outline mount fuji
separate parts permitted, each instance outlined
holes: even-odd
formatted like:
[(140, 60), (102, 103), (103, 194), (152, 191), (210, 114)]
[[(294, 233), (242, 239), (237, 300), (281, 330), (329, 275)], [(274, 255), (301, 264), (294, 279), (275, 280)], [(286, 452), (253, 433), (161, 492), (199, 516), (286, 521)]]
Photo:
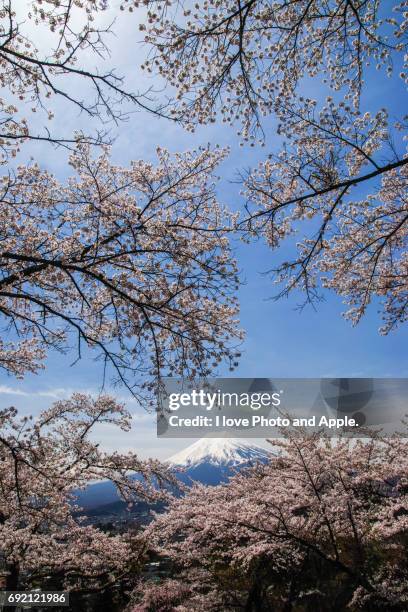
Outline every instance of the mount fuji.
[[(194, 480), (206, 485), (215, 485), (225, 482), (238, 470), (260, 462), (265, 463), (273, 456), (270, 451), (255, 444), (251, 444), (241, 439), (213, 438), (202, 438), (169, 458), (167, 462), (174, 470), (178, 479), (186, 485), (192, 485)], [(102, 481), (88, 486), (85, 490), (76, 492), (78, 504), (87, 511), (95, 509), (99, 511), (110, 511), (115, 507), (121, 508), (127, 506), (120, 499), (113, 484), (108, 481)]]
[(214, 485), (224, 482), (238, 470), (259, 462), (266, 463), (271, 457), (271, 452), (264, 448), (241, 439), (213, 438), (203, 438), (169, 458), (167, 462), (176, 469), (183, 469), (176, 475), (179, 479), (188, 484), (195, 480), (207, 485)]

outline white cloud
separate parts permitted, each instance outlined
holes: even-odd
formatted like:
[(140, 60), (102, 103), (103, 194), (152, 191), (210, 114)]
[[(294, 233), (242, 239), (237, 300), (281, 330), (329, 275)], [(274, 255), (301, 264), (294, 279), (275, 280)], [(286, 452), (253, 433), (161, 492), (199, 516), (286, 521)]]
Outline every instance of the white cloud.
[[(0, 394), (12, 395), (16, 396), (29, 397), (31, 398), (36, 397), (41, 397), (55, 399), (60, 399), (65, 398), (71, 395), (74, 391), (73, 389), (65, 388), (53, 388), (45, 390), (32, 391), (28, 391), (12, 387), (5, 385), (0, 385)], [(84, 390), (85, 393), (90, 393), (88, 390)]]
[(4, 385), (0, 385), (0, 394), (5, 394), (23, 396), (29, 396), (30, 394), (24, 391), (17, 389)]

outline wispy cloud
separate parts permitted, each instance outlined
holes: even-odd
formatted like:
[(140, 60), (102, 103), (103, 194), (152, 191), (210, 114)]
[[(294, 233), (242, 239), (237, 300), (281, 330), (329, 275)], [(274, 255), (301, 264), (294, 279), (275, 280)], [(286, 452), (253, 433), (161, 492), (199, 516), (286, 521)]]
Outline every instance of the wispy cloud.
[(61, 388), (53, 388), (45, 390), (29, 391), (5, 385), (0, 385), (0, 394), (12, 395), (16, 396), (25, 397), (41, 397), (55, 399), (62, 399), (69, 396), (73, 393), (73, 389)]
[(0, 385), (0, 394), (5, 394), (22, 396), (26, 396), (30, 395), (27, 392), (4, 385)]
[[(98, 391), (93, 388), (83, 388), (81, 389), (69, 387), (59, 387), (35, 390), (29, 390), (2, 384), (0, 384), (0, 395), (8, 395), (31, 398), (48, 398), (56, 400), (70, 397), (74, 393), (84, 393), (93, 397), (98, 397), (102, 392), (114, 396), (118, 402), (122, 402), (126, 404), (135, 404), (139, 407), (141, 407), (140, 401), (130, 395), (119, 395), (111, 389), (107, 389), (104, 391)], [(154, 417), (153, 413), (143, 412), (140, 416), (142, 420), (150, 420)]]
[(154, 423), (155, 425), (156, 419), (156, 414), (150, 413), (142, 413), (140, 414), (132, 414), (132, 420), (137, 423)]

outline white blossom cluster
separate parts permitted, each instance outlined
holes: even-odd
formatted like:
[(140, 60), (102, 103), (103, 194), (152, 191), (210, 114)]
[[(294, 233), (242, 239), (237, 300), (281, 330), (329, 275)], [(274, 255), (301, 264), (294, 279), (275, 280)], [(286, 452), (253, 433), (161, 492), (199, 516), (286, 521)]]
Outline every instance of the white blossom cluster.
[(139, 27), (146, 32), (145, 41), (151, 49), (149, 59), (142, 65), (148, 72), (160, 74), (174, 89), (177, 103), (171, 113), (192, 130), (196, 123), (215, 122), (219, 114), (223, 122), (241, 124), (240, 134), (244, 140), (250, 139), (263, 130), (262, 117), (272, 114), (276, 103), (289, 103), (297, 93), (298, 85), (305, 77), (326, 80), (335, 91), (346, 90), (347, 96), (354, 104), (358, 104), (367, 63), (374, 62), (377, 66), (392, 72), (392, 52), (406, 52), (406, 35), (408, 24), (407, 2), (388, 3), (378, 0), (359, 2), (344, 0), (252, 0), (238, 4), (233, 0), (208, 0), (185, 2), (158, 1), (135, 2), (127, 0), (121, 7), (133, 8), (145, 3), (148, 7), (147, 22)]
[(153, 501), (166, 498), (165, 493), (157, 490), (157, 483), (174, 484), (174, 479), (167, 468), (154, 460), (142, 461), (133, 453), (104, 453), (92, 439), (93, 428), (100, 424), (108, 424), (127, 431), (130, 427), (131, 415), (110, 396), (102, 396), (97, 399), (81, 394), (74, 394), (71, 399), (57, 402), (34, 420), (30, 417), (20, 418), (14, 408), (0, 410), (0, 542), (2, 557), (9, 571), (20, 575), (20, 584), (28, 588), (53, 576), (59, 577), (61, 586), (70, 589), (105, 587), (136, 567), (145, 554), (145, 544), (139, 534), (111, 535), (85, 523), (83, 518), (75, 517), (75, 512), (80, 510), (76, 503), (76, 492), (95, 480), (110, 480), (116, 487), (121, 498), (129, 504), (142, 499)]
[[(408, 162), (406, 152), (407, 116), (390, 117), (387, 108), (366, 111), (364, 94), (370, 93), (368, 71), (375, 67), (386, 91), (388, 76), (396, 80), (406, 95), (407, 66), (408, 2), (339, 0), (250, 0), (243, 4), (225, 0), (194, 2), (146, 2), (148, 9), (145, 40), (151, 53), (143, 66), (151, 73), (161, 75), (174, 91), (173, 115), (192, 130), (196, 124), (221, 121), (239, 125), (240, 138), (254, 145), (257, 136), (263, 144), (262, 131), (276, 127), (277, 147), (257, 168), (243, 176), (246, 210), (237, 228), (247, 238), (262, 235), (272, 248), (278, 248), (286, 238), (294, 246), (292, 257), (271, 269), (274, 280), (283, 285), (279, 295), (284, 295), (294, 289), (305, 290), (307, 302), (321, 298), (320, 286), (329, 287), (344, 297), (351, 307), (345, 315), (357, 323), (373, 299), (381, 299), (384, 322), (381, 331), (385, 333), (406, 319), (408, 292), (405, 265), (407, 245), (406, 213), (407, 191), (405, 166)], [(315, 84), (329, 93), (325, 102), (301, 95), (302, 88), (310, 92)], [(362, 200), (356, 204), (355, 187), (363, 191)]]
[(16, 174), (2, 177), (3, 199), (0, 218), (1, 247), (0, 306), (4, 328), (17, 333), (21, 342), (10, 345), (1, 344), (0, 366), (19, 376), (38, 367), (48, 348), (64, 349), (69, 344), (80, 358), (82, 346), (94, 349), (119, 380), (135, 392), (139, 384), (150, 389), (164, 375), (191, 376), (206, 375), (222, 361), (227, 360), (232, 370), (236, 364), (236, 345), (241, 338), (236, 319), (238, 308), (235, 291), (238, 282), (236, 266), (230, 254), (228, 235), (234, 221), (217, 202), (214, 191), (214, 172), (226, 151), (204, 149), (173, 156), (159, 148), (157, 166), (141, 161), (133, 162), (128, 169), (112, 165), (106, 149), (99, 157), (93, 158), (89, 145), (80, 144), (69, 159), (75, 174), (64, 184), (35, 164), (18, 167)]
[(341, 437), (334, 441), (322, 436), (286, 430), (285, 440), (273, 440), (275, 454), (266, 464), (258, 464), (237, 474), (226, 484), (213, 487), (197, 484), (187, 495), (172, 502), (168, 512), (157, 517), (146, 532), (158, 553), (170, 558), (175, 568), (170, 581), (140, 583), (135, 591), (133, 612), (140, 612), (165, 606), (185, 612), (189, 611), (206, 612), (210, 601), (214, 609), (246, 609), (256, 599), (264, 609), (277, 609), (294, 600), (310, 609), (321, 600), (331, 606), (331, 595), (343, 597), (342, 609), (359, 610), (380, 610), (405, 609), (408, 596), (408, 578), (405, 541), (408, 525), (408, 490), (407, 439), (398, 435), (387, 439), (367, 434), (367, 440), (352, 440)]

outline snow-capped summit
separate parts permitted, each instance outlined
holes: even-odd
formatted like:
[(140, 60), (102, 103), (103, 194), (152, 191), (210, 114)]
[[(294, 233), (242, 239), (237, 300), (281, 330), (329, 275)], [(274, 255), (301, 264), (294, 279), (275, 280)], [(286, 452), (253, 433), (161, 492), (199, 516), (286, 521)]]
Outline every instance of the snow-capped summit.
[[(196, 481), (206, 485), (216, 485), (225, 482), (239, 470), (259, 462), (265, 463), (274, 455), (266, 449), (242, 439), (214, 438), (204, 438), (198, 440), (186, 448), (171, 457), (167, 461), (169, 465), (175, 469), (176, 476), (180, 481), (189, 486)], [(101, 507), (102, 509), (110, 504), (118, 504), (120, 500), (113, 484), (109, 480), (89, 485), (84, 491), (76, 491), (79, 505), (87, 509)]]
[(233, 466), (243, 464), (253, 463), (257, 461), (266, 461), (270, 456), (270, 452), (264, 448), (241, 439), (219, 438), (203, 438), (198, 440), (189, 446), (168, 459), (168, 463), (175, 466), (191, 467), (204, 463), (210, 463), (214, 465), (226, 465)]

